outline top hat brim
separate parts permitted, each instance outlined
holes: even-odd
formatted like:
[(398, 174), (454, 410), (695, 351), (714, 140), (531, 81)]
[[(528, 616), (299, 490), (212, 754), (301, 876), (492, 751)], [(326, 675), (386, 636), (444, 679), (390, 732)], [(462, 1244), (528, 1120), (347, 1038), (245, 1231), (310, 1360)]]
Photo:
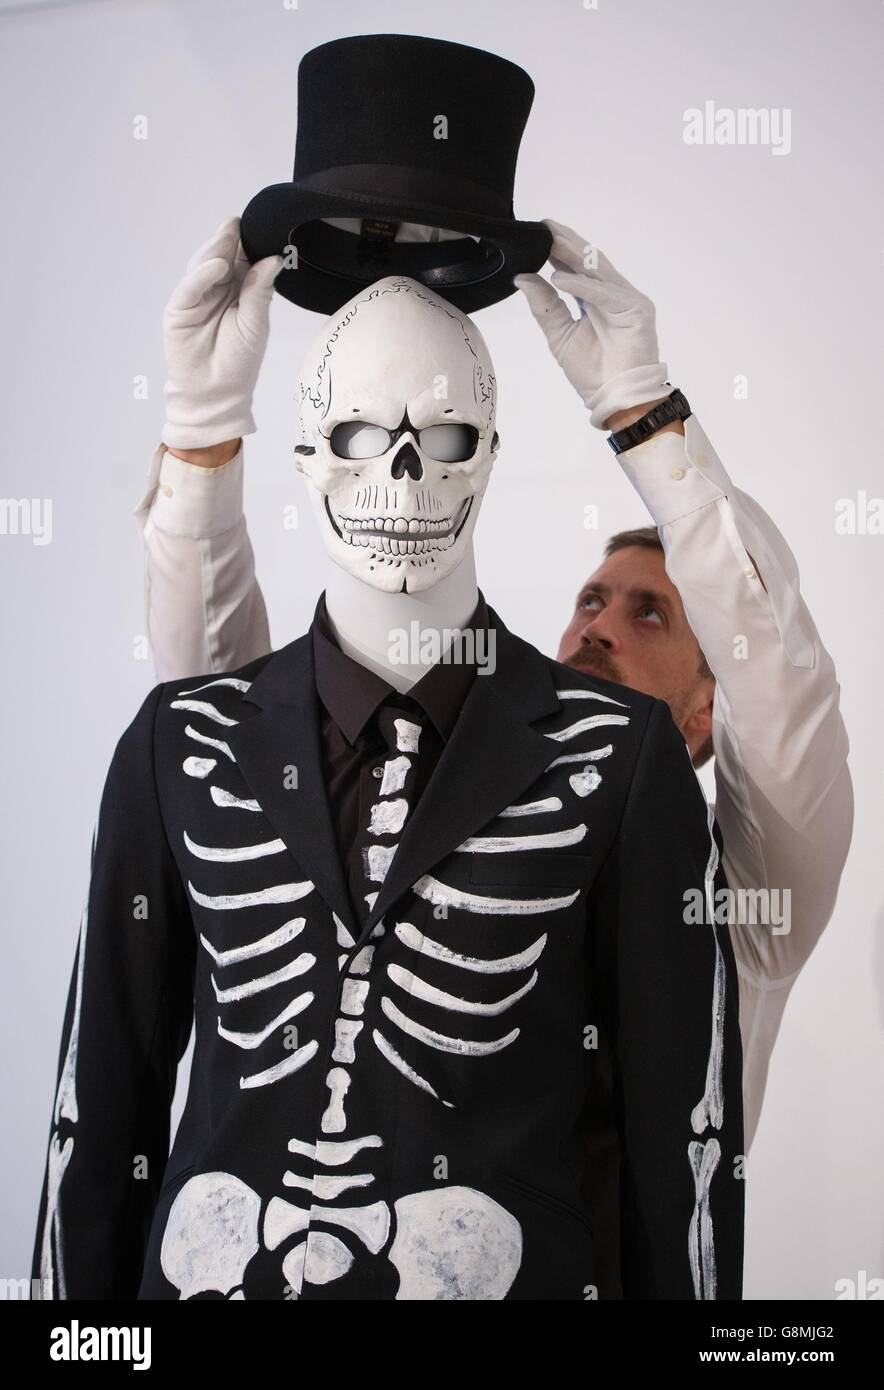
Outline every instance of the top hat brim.
[[(295, 246), (297, 268), (282, 268), (274, 282), (275, 289), (295, 305), (329, 315), (370, 284), (389, 275), (406, 274), (470, 315), (515, 293), (513, 275), (538, 271), (547, 259), (552, 243), (552, 231), (542, 222), (529, 222), (465, 211), (421, 201), (407, 203), (388, 194), (319, 191), (291, 181), (267, 187), (252, 198), (242, 214), (240, 232), (243, 249), (251, 263)], [(435, 242), (396, 242), (387, 237), (365, 239), (319, 221), (324, 218), (354, 218), (422, 224), (464, 233), (464, 238)]]

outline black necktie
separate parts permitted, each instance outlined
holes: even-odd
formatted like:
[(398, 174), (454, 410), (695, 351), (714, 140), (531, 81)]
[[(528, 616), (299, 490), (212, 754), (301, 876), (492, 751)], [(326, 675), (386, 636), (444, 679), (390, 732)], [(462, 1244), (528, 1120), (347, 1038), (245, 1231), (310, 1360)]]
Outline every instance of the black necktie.
[(377, 780), (377, 794), (370, 807), (367, 823), (360, 827), (358, 842), (365, 882), (364, 898), (370, 910), (386, 876), (406, 822), (412, 811), (417, 773), (417, 762), (424, 715), (415, 702), (400, 705), (390, 700), (380, 707), (376, 716), (376, 727), (384, 743), (386, 755), (378, 766), (382, 773)]

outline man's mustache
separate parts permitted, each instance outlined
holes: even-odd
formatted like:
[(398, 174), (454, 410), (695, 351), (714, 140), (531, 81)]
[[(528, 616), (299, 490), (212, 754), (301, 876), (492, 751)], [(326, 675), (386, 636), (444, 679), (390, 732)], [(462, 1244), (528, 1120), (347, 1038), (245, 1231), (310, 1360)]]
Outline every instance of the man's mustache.
[(602, 678), (620, 684), (624, 683), (618, 668), (603, 648), (596, 647), (579, 650), (563, 660), (562, 664), (577, 669), (588, 671)]

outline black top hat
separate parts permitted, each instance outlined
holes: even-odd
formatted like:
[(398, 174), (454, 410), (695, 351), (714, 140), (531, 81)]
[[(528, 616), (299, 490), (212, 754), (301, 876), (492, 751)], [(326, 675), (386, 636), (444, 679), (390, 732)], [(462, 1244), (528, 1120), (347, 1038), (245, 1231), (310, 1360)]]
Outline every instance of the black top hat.
[[(404, 274), (428, 286), (468, 314), (513, 294), (512, 276), (541, 268), (551, 247), (552, 236), (545, 224), (514, 219), (512, 197), (519, 142), (533, 101), (534, 84), (522, 68), (487, 51), (427, 37), (381, 34), (346, 37), (316, 47), (301, 59), (298, 76), (298, 126), (293, 180), (264, 188), (249, 203), (241, 217), (241, 240), (251, 263), (295, 246), (297, 268), (280, 270), (274, 288), (300, 306), (329, 315), (366, 285), (387, 275)], [(445, 228), (466, 234), (450, 240), (415, 242), (393, 240), (401, 221)], [(361, 235), (326, 224), (320, 218), (360, 218)]]

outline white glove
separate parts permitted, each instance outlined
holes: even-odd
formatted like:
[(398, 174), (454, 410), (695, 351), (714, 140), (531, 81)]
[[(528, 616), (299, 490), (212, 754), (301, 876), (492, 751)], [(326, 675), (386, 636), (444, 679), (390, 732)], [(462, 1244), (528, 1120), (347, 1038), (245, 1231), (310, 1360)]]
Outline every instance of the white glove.
[[(517, 275), (512, 281), (526, 296), (530, 309), (545, 335), (553, 355), (591, 413), (590, 424), (602, 430), (613, 413), (670, 395), (666, 364), (659, 361), (654, 304), (622, 277), (603, 253), (596, 247), (597, 268), (588, 269), (584, 262), (592, 248), (575, 230), (544, 218), (554, 237), (549, 259), (555, 269), (550, 283), (537, 274)], [(576, 297), (581, 315), (576, 321), (557, 289)]]
[(166, 418), (161, 439), (172, 448), (204, 448), (249, 434), (257, 430), (251, 410), (253, 393), (269, 336), (269, 310), (274, 280), (284, 261), (280, 254), (267, 257), (250, 266), (239, 237), (240, 219), (232, 216), (221, 223), (213, 235), (192, 256), (163, 313), (164, 350), (167, 376), (165, 386)]

